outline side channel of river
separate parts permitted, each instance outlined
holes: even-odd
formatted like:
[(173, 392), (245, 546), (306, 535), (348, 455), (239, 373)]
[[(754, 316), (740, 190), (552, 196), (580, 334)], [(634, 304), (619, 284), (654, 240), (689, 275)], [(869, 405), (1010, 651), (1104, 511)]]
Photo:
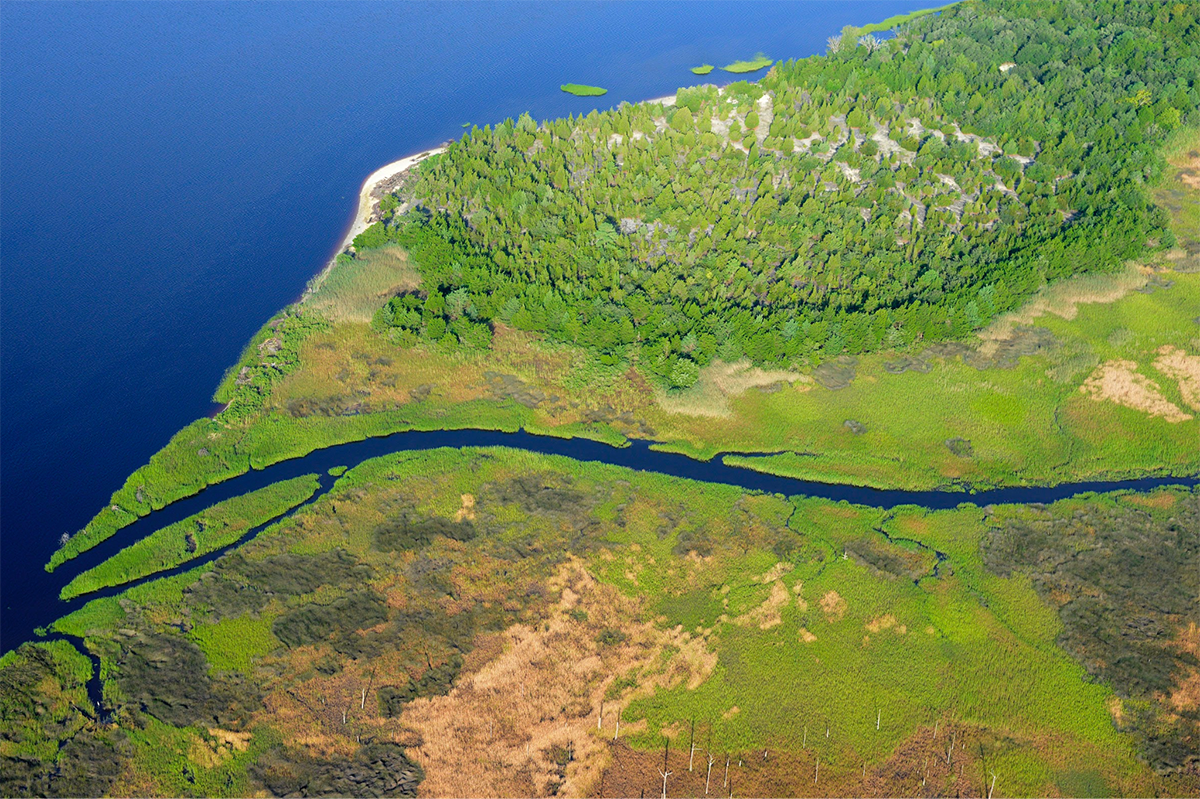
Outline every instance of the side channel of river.
[[(318, 473), (322, 487), (303, 507), (326, 493), (336, 480), (326, 473), (335, 466), (353, 467), (369, 459), (400, 452), (427, 450), (442, 447), (505, 447), (596, 462), (696, 480), (726, 484), (769, 493), (810, 496), (889, 509), (907, 504), (933, 510), (954, 508), (965, 502), (977, 505), (1046, 503), (1085, 493), (1124, 490), (1145, 491), (1167, 485), (1196, 486), (1200, 478), (1148, 478), (1120, 481), (1099, 481), (1043, 486), (1002, 488), (973, 492), (945, 490), (917, 491), (891, 490), (790, 479), (726, 465), (719, 458), (704, 462), (682, 455), (653, 450), (649, 441), (633, 441), (621, 448), (585, 439), (562, 439), (519, 432), (511, 433), (470, 429), (426, 432), (410, 431), (333, 446), (219, 483), (134, 522), (103, 543), (67, 563), (39, 583), (42, 596), (26, 598), (27, 620), (6, 619), (6, 623), (25, 621), (31, 637), (35, 625), (47, 623), (97, 597), (118, 594), (129, 588), (129, 584), (89, 594), (68, 602), (58, 601), (58, 592), (77, 574), (101, 563), (121, 549), (163, 527), (180, 520), (215, 503), (290, 478), (309, 473)], [(177, 568), (145, 578), (150, 580), (176, 574), (212, 560), (249, 539), (278, 518), (247, 532), (237, 543)]]

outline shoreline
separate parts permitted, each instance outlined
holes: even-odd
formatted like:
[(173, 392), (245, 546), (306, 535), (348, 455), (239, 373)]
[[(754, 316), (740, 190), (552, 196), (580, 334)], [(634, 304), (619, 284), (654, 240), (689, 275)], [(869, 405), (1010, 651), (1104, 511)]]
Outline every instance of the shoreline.
[(372, 198), (371, 194), (378, 185), (405, 172), (430, 157), (440, 154), (446, 150), (446, 146), (442, 145), (407, 156), (382, 166), (367, 176), (360, 188), (354, 217), (350, 227), (336, 251), (322, 269), (310, 280), (298, 302), (303, 302), (316, 291), (336, 264), (338, 256), (346, 251), (356, 237), (369, 227), (369, 221), (378, 206), (379, 199)]
[[(369, 227), (369, 220), (377, 206), (378, 200), (371, 197), (372, 191), (380, 184), (405, 172), (428, 158), (445, 152), (449, 143), (407, 156), (382, 166), (367, 176), (360, 188), (354, 219), (349, 230), (334, 254), (319, 272), (309, 281), (297, 303), (302, 303), (318, 289), (336, 264), (338, 255), (344, 253), (358, 235)], [(665, 106), (675, 106), (677, 92), (663, 96), (640, 101), (636, 104), (660, 103)]]

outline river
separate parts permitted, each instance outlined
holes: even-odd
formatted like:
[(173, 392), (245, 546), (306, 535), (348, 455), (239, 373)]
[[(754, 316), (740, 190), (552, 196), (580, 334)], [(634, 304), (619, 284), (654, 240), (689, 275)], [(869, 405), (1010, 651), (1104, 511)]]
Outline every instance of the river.
[[(705, 461), (652, 449), (652, 442), (635, 440), (623, 448), (584, 439), (564, 439), (521, 432), (510, 433), (471, 429), (427, 432), (405, 432), (333, 446), (221, 482), (134, 522), (103, 543), (68, 562), (40, 581), (29, 605), (44, 616), (28, 618), (26, 636), (32, 633), (33, 625), (43, 625), (97, 597), (115, 595), (129, 588), (126, 584), (60, 603), (58, 593), (75, 575), (97, 565), (133, 542), (222, 500), (255, 490), (275, 482), (310, 473), (319, 474), (322, 487), (304, 506), (316, 500), (330, 489), (336, 480), (326, 473), (333, 467), (353, 467), (368, 459), (399, 452), (427, 450), (440, 447), (505, 447), (596, 462), (789, 496), (802, 495), (884, 508), (911, 505), (933, 510), (954, 508), (965, 502), (980, 506), (1005, 503), (1047, 503), (1084, 493), (1123, 490), (1145, 491), (1168, 485), (1196, 486), (1198, 478), (1148, 478), (1120, 481), (1096, 481), (1045, 486), (1011, 487), (971, 492), (948, 490), (910, 491), (881, 489), (790, 479), (723, 464), (720, 457)], [(145, 579), (150, 580), (184, 571), (218, 558), (229, 546), (174, 569)], [(233, 547), (247, 540), (278, 519), (248, 531)]]

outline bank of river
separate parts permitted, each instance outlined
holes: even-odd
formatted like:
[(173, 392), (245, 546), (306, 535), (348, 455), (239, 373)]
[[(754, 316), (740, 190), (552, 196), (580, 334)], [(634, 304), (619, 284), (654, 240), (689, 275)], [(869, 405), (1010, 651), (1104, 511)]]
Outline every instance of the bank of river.
[[(1048, 503), (1081, 494), (1124, 490), (1147, 491), (1170, 485), (1191, 487), (1200, 484), (1200, 478), (1161, 477), (991, 489), (970, 493), (958, 490), (904, 491), (806, 481), (767, 474), (724, 464), (719, 457), (708, 462), (652, 449), (652, 442), (634, 441), (622, 448), (584, 439), (562, 439), (519, 432), (511, 433), (481, 430), (451, 430), (426, 432), (410, 431), (333, 446), (219, 483), (140, 519), (66, 564), (38, 583), (37, 595), (25, 598), (35, 608), (42, 608), (48, 617), (31, 621), (26, 637), (32, 637), (34, 624), (46, 624), (97, 597), (115, 595), (129, 588), (128, 584), (79, 597), (69, 603), (57, 600), (59, 590), (78, 574), (97, 565), (130, 544), (225, 499), (253, 491), (279, 481), (311, 473), (321, 474), (321, 488), (305, 505), (315, 501), (331, 488), (336, 479), (327, 474), (332, 467), (353, 467), (369, 459), (399, 452), (428, 450), (443, 447), (504, 447), (606, 464), (788, 496), (801, 495), (889, 509), (907, 505), (933, 510), (951, 509), (968, 502), (975, 505)], [(177, 568), (144, 579), (150, 580), (185, 571), (219, 557), (228, 547)], [(244, 534), (236, 547), (279, 519), (275, 519)]]

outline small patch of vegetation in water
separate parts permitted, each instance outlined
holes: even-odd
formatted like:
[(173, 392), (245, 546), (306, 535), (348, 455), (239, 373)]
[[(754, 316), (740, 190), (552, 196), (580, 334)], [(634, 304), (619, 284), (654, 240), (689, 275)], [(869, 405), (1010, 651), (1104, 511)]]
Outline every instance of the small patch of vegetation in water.
[(722, 67), (723, 71), (739, 74), (743, 74), (755, 72), (770, 66), (774, 63), (773, 59), (769, 58), (763, 53), (757, 53), (753, 59), (737, 61)]
[(589, 97), (592, 96), (601, 96), (607, 94), (607, 88), (581, 84), (569, 83), (560, 86), (561, 91), (577, 96)]
[(706, 75), (712, 72), (714, 68), (714, 66), (710, 64), (703, 64), (703, 65), (691, 68), (690, 71), (696, 75)]

